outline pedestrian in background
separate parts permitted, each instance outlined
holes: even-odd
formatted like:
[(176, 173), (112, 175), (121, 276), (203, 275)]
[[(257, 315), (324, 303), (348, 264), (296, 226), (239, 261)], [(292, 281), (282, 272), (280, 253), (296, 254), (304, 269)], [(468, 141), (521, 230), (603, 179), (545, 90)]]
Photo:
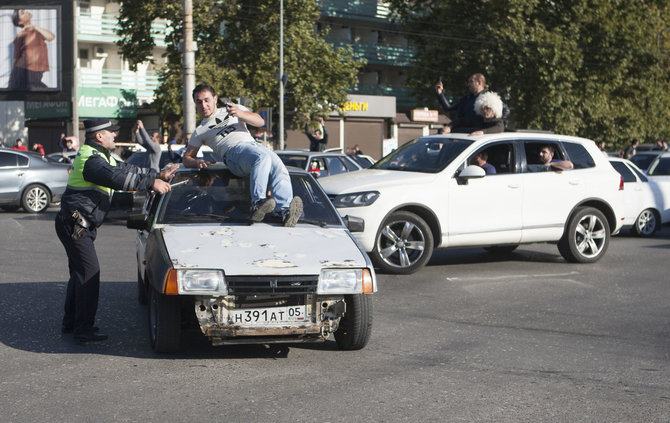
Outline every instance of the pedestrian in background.
[[(474, 73), (468, 80), (468, 89), (470, 93), (461, 97), (451, 105), (443, 93), (444, 88), (441, 78), (435, 85), (436, 96), (438, 101), (445, 112), (449, 112), (456, 111), (455, 119), (460, 119), (473, 117), (478, 114), (475, 108), (475, 103), (479, 95), (486, 93), (486, 79), (484, 75), (480, 73)], [(504, 122), (508, 119), (510, 112), (508, 106), (503, 103), (503, 109), (500, 117)]]
[(97, 233), (97, 227), (101, 226), (109, 209), (113, 190), (135, 191), (140, 190), (153, 190), (161, 194), (168, 192), (171, 186), (166, 181), (179, 166), (176, 165), (160, 173), (148, 168), (142, 168), (123, 162), (117, 163), (111, 154), (115, 147), (115, 140), (119, 126), (114, 125), (107, 119), (85, 119), (86, 142), (80, 148), (69, 176), (67, 186), (61, 200), (61, 208), (55, 219), (56, 232), (66, 251), (70, 276), (67, 287), (62, 325), (62, 333), (74, 333), (74, 338), (81, 342), (92, 342), (106, 340), (107, 336), (99, 332), (95, 324), (98, 303), (100, 280), (100, 268), (94, 244)]
[(41, 156), (45, 156), (45, 151), (42, 145), (43, 144), (35, 143), (32, 147), (32, 151), (39, 153)]
[(310, 151), (319, 152), (325, 151), (328, 140), (328, 134), (325, 128), (324, 118), (320, 117), (318, 119), (318, 126), (312, 131), (310, 131), (310, 119), (307, 115), (305, 126), (305, 133), (308, 138), (310, 142)]
[(160, 145), (162, 138), (160, 131), (156, 130), (152, 131), (151, 138), (145, 129), (142, 120), (137, 120), (135, 127), (135, 132), (136, 142), (146, 149), (146, 157), (143, 164), (143, 167), (148, 167), (158, 172), (160, 171), (159, 163), (160, 165), (161, 150)]
[(635, 155), (637, 151), (636, 150), (639, 145), (639, 140), (636, 138), (634, 138), (629, 146), (626, 147), (623, 151), (621, 155), (622, 157), (626, 159), (630, 159), (633, 155)]
[(19, 138), (19, 139), (16, 140), (15, 144), (12, 148), (15, 150), (20, 151), (28, 151), (27, 147), (23, 145), (23, 140)]

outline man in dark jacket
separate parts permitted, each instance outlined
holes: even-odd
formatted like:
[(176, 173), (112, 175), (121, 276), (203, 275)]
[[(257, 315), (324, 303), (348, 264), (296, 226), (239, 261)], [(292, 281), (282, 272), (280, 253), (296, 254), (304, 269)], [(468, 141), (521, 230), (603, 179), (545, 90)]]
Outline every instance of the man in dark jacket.
[(328, 140), (328, 134), (326, 130), (323, 118), (319, 116), (319, 127), (312, 132), (314, 133), (310, 133), (309, 116), (305, 125), (305, 133), (308, 138), (310, 142), (310, 146), (309, 150), (315, 152), (320, 152), (325, 151)]
[[(470, 94), (459, 98), (456, 102), (450, 104), (443, 92), (443, 84), (440, 79), (435, 86), (436, 94), (438, 101), (445, 112), (449, 112), (456, 111), (455, 119), (460, 119), (471, 118), (477, 116), (477, 112), (475, 109), (475, 103), (480, 94), (487, 93), (486, 86), (486, 79), (482, 73), (474, 73), (468, 80), (468, 87)], [(503, 103), (503, 109), (501, 118), (504, 122), (508, 119), (510, 112), (509, 107)]]
[(141, 168), (125, 163), (117, 163), (110, 153), (115, 147), (114, 139), (119, 128), (106, 119), (89, 119), (84, 122), (86, 134), (86, 143), (80, 147), (69, 176), (66, 190), (61, 199), (61, 209), (56, 217), (55, 224), (56, 232), (66, 251), (70, 276), (67, 287), (64, 316), (62, 322), (62, 333), (74, 332), (74, 338), (81, 342), (106, 340), (107, 336), (98, 332), (94, 324), (97, 310), (100, 280), (100, 270), (94, 244), (97, 229), (102, 223), (109, 209), (114, 189), (131, 191), (152, 189), (161, 194), (170, 191), (170, 186), (166, 181), (176, 169), (177, 165), (160, 173), (148, 168)]

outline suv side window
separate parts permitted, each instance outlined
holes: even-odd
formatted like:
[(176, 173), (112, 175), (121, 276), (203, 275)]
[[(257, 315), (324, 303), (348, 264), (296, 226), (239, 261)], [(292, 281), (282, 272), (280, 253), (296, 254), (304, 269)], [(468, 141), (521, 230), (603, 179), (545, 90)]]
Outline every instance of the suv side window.
[(347, 170), (339, 159), (340, 158), (334, 157), (327, 157), (325, 158), (327, 165), (328, 171), (328, 175), (334, 175), (346, 172)]
[(595, 167), (595, 163), (592, 157), (584, 147), (580, 144), (568, 142), (564, 142), (563, 145), (567, 153), (569, 159), (573, 164), (575, 169), (581, 169)]
[(531, 141), (524, 141), (523, 144), (526, 161), (525, 172), (535, 172), (547, 170), (545, 166), (541, 164), (540, 157), (540, 151), (542, 147), (548, 145), (553, 147), (554, 153), (553, 160), (565, 160), (562, 150), (558, 142), (547, 140), (545, 141), (533, 140)]
[[(472, 164), (477, 165), (475, 158), (480, 152), (485, 152), (486, 162), (495, 168), (495, 174), (501, 174), (514, 173), (516, 172), (514, 148), (514, 143), (497, 143), (495, 144), (489, 144), (478, 150), (473, 154), (469, 156), (465, 163), (458, 169), (461, 170), (466, 166)], [(488, 171), (486, 175), (490, 175)]]

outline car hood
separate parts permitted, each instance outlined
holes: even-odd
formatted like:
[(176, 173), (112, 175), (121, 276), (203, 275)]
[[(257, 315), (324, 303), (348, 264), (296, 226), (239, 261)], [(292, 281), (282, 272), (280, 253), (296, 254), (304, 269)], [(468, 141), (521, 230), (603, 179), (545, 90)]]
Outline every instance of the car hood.
[(320, 228), (312, 225), (300, 224), (292, 229), (263, 223), (256, 223), (252, 225), (169, 225), (162, 228), (163, 236), (170, 259), (175, 268), (190, 268), (223, 269), (226, 275), (318, 275), (323, 267), (339, 268), (346, 267), (366, 268), (366, 258), (345, 228)]
[(414, 172), (391, 170), (363, 169), (359, 171), (340, 174), (318, 179), (319, 183), (327, 194), (339, 195), (337, 194), (360, 192), (371, 190), (380, 190), (391, 187), (399, 187), (406, 191), (408, 185), (417, 184), (423, 185), (432, 183), (438, 174), (430, 173)]

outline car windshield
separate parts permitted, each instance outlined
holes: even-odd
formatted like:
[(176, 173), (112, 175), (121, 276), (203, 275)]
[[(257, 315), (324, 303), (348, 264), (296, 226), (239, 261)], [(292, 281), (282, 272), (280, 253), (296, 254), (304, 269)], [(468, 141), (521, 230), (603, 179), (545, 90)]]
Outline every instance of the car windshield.
[(653, 167), (649, 169), (649, 175), (656, 176), (665, 176), (670, 175), (670, 156), (665, 157), (661, 157), (653, 166)]
[[(170, 224), (183, 223), (208, 223), (215, 222), (248, 223), (250, 214), (250, 191), (248, 178), (239, 178), (226, 169), (204, 169), (199, 171), (178, 172), (172, 182), (173, 188), (165, 197), (157, 214), (157, 222)], [(303, 199), (303, 214), (299, 222), (313, 224), (321, 226), (341, 224), (337, 213), (324, 192), (312, 178), (305, 174), (291, 174), (293, 194)], [(267, 217), (266, 222), (271, 223), (280, 221)]]
[(371, 169), (381, 169), (409, 171), (431, 173), (436, 173), (442, 170), (473, 142), (472, 140), (448, 138), (419, 138), (408, 142), (379, 161), (372, 165)]

